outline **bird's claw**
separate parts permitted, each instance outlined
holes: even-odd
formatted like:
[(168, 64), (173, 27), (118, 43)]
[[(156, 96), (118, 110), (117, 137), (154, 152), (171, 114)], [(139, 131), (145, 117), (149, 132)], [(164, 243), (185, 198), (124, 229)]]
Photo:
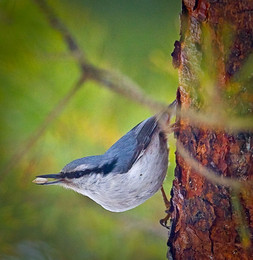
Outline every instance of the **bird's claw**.
[(169, 134), (177, 131), (179, 128), (180, 127), (178, 123), (177, 122), (175, 123), (170, 125), (169, 129), (168, 133), (169, 131)]
[(169, 210), (164, 211), (167, 213), (166, 217), (160, 220), (160, 224), (164, 227), (168, 229), (171, 228), (169, 227), (171, 226), (167, 225), (169, 218), (170, 220), (171, 215), (169, 211)]
[(160, 220), (160, 224), (164, 227), (168, 229), (169, 229), (169, 225), (168, 227), (167, 223), (171, 216), (170, 207), (171, 209), (171, 204), (169, 200), (168, 200), (165, 192), (163, 188), (163, 187), (162, 185), (161, 189), (163, 200), (166, 208), (165, 213), (167, 213), (166, 217)]

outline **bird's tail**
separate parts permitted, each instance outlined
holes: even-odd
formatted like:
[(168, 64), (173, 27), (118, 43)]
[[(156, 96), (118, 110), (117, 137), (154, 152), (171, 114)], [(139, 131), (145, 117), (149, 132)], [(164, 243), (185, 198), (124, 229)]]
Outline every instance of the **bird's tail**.
[[(61, 174), (45, 174), (47, 175), (42, 175), (36, 176), (36, 179), (32, 181), (34, 182), (32, 183), (35, 183), (39, 185), (45, 185), (56, 184), (62, 181), (62, 177)], [(48, 178), (53, 179), (52, 181), (48, 180)]]
[(178, 102), (177, 102), (176, 98), (168, 107), (169, 110), (171, 115), (173, 116), (176, 115)]
[(172, 117), (176, 115), (177, 107), (178, 103), (176, 99), (168, 106), (167, 111), (167, 113), (171, 114), (170, 115), (170, 117)]
[(165, 132), (169, 133), (171, 132), (170, 128), (171, 118), (176, 115), (177, 107), (178, 103), (177, 100), (174, 100), (169, 106), (156, 115), (157, 121), (160, 126)]
[(164, 109), (159, 113), (156, 115), (157, 119), (157, 121), (169, 121), (166, 123), (169, 123), (170, 119), (174, 116), (176, 115), (177, 107), (178, 103), (177, 100), (174, 100), (168, 107)]

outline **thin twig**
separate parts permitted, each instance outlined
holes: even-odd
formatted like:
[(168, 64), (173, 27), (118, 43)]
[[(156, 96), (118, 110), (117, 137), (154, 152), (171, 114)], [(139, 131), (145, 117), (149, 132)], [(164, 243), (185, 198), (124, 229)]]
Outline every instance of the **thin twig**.
[(1, 170), (0, 173), (0, 179), (4, 177), (9, 171), (21, 161), (24, 156), (35, 144), (44, 133), (50, 124), (61, 112), (85, 81), (89, 80), (93, 80), (120, 94), (125, 96), (134, 101), (157, 111), (164, 107), (164, 105), (154, 100), (143, 93), (138, 85), (133, 82), (129, 78), (118, 73), (112, 72), (97, 68), (86, 61), (85, 56), (83, 52), (78, 45), (75, 39), (65, 25), (63, 24), (50, 7), (45, 0), (33, 0), (39, 6), (41, 10), (46, 16), (51, 26), (61, 34), (68, 48), (72, 55), (76, 60), (81, 70), (82, 75), (76, 85), (74, 85), (62, 100), (55, 106), (35, 132), (31, 135), (21, 148), (17, 150)]
[[(154, 112), (158, 112), (162, 110), (166, 109), (166, 105), (156, 101), (144, 93), (139, 86), (126, 76), (119, 73), (114, 72), (98, 68), (94, 66), (85, 59), (85, 55), (78, 45), (76, 40), (67, 28), (57, 16), (49, 5), (48, 5), (46, 0), (33, 0), (37, 3), (41, 10), (46, 16), (51, 26), (61, 34), (68, 47), (68, 48), (77, 61), (81, 69), (88, 79), (95, 81), (103, 86), (108, 88), (113, 91), (147, 107)], [(176, 111), (178, 115), (188, 119), (192, 124), (197, 125), (204, 124), (213, 128), (224, 129), (234, 132), (253, 129), (252, 117), (243, 119), (239, 118), (218, 118), (217, 114), (210, 114), (196, 112), (195, 110), (189, 108), (188, 110)]]
[[(92, 80), (99, 83), (113, 91), (122, 95), (155, 111), (163, 110), (166, 106), (146, 95), (137, 84), (127, 77), (119, 73), (109, 71), (97, 68), (88, 62), (87, 61), (83, 52), (78, 45), (74, 37), (67, 28), (55, 14), (52, 9), (45, 0), (33, 0), (39, 6), (41, 10), (46, 16), (51, 26), (61, 34), (68, 48), (72, 55), (76, 60), (82, 72), (82, 75), (79, 81), (55, 107), (48, 115), (40, 126), (22, 147), (14, 154), (6, 165), (1, 171), (1, 177), (13, 168), (23, 157), (27, 151), (31, 149), (31, 148), (45, 132), (49, 124), (61, 113), (64, 108), (84, 82), (86, 80)], [(194, 112), (190, 112), (187, 114), (183, 113), (194, 123), (198, 122), (207, 123), (205, 119), (211, 117), (204, 115), (200, 116)], [(181, 111), (177, 113), (180, 115)]]
[[(130, 79), (124, 75), (106, 70), (100, 69), (95, 67), (86, 60), (83, 52), (79, 47), (74, 38), (64, 24), (60, 20), (49, 6), (45, 0), (33, 0), (38, 4), (42, 11), (46, 16), (49, 22), (54, 29), (60, 32), (69, 49), (78, 62), (80, 67), (87, 76), (92, 80), (97, 82), (119, 94), (120, 94), (157, 112), (164, 110), (166, 106), (152, 99), (142, 92), (140, 87)], [(221, 113), (202, 113), (198, 112), (188, 107), (187, 110), (178, 111), (178, 115), (188, 119), (192, 124), (198, 126), (204, 124), (212, 128), (228, 130), (231, 132), (237, 132), (247, 130), (253, 130), (253, 123), (252, 116), (247, 118), (233, 118), (226, 116), (221, 118)]]
[(85, 65), (85, 56), (83, 52), (78, 45), (76, 41), (68, 29), (56, 15), (53, 10), (47, 3), (45, 0), (34, 0), (34, 2), (38, 5), (41, 10), (46, 16), (50, 24), (55, 30), (59, 31), (73, 56), (77, 59), (79, 64), (82, 66), (83, 62)]
[(161, 111), (162, 109), (166, 109), (167, 105), (164, 104), (154, 100), (154, 99), (143, 93), (139, 86), (135, 83), (129, 78), (119, 73), (114, 72), (95, 68), (94, 71), (93, 69), (94, 73), (90, 78), (95, 81), (101, 84), (117, 93), (122, 95), (140, 104), (145, 106), (150, 109), (151, 109), (152, 113)]
[(207, 127), (218, 130), (219, 129), (228, 131), (232, 133), (237, 133), (243, 131), (252, 131), (253, 129), (253, 118), (252, 116), (248, 116), (244, 118), (234, 117), (228, 117), (228, 115), (222, 116), (221, 114), (213, 113), (205, 113), (197, 112), (191, 108), (187, 108), (187, 110), (185, 109), (177, 112), (177, 115), (182, 117), (183, 120), (187, 120), (193, 125), (197, 126), (201, 126), (205, 125)]
[(30, 150), (43, 134), (44, 134), (48, 127), (63, 110), (71, 99), (81, 87), (82, 85), (85, 81), (86, 80), (84, 76), (81, 76), (79, 80), (77, 82), (69, 91), (59, 102), (54, 108), (47, 116), (35, 132), (28, 138), (27, 142), (17, 150), (2, 169), (1, 168), (0, 181), (1, 181), (7, 173), (19, 163), (27, 152), (28, 151)]
[(76, 40), (73, 36), (68, 29), (54, 12), (52, 8), (48, 5), (46, 0), (33, 0), (39, 6), (41, 10), (45, 15), (52, 27), (59, 32), (62, 36), (68, 48), (73, 56), (76, 60), (83, 74), (89, 79), (97, 82), (115, 92), (124, 96), (153, 110), (157, 112), (164, 109), (165, 105), (159, 102), (148, 96), (142, 91), (140, 87), (129, 78), (122, 74), (98, 68), (94, 66), (89, 62), (87, 60), (83, 52), (78, 45)]

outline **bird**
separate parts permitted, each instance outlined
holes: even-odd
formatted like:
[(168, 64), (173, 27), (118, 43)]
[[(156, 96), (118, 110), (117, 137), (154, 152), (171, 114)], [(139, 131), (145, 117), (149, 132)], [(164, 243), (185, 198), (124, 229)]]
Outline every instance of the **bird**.
[(141, 122), (128, 132), (109, 148), (104, 154), (86, 157), (75, 160), (69, 163), (57, 174), (51, 174), (39, 175), (33, 182), (39, 185), (58, 185), (75, 191), (83, 195), (88, 197), (106, 209), (112, 212), (123, 212), (135, 208), (144, 202), (156, 193), (161, 188), (167, 173), (168, 165), (168, 155), (169, 151), (167, 141), (167, 137), (170, 127), (170, 119), (176, 113), (177, 102), (175, 99), (166, 109), (147, 119)]

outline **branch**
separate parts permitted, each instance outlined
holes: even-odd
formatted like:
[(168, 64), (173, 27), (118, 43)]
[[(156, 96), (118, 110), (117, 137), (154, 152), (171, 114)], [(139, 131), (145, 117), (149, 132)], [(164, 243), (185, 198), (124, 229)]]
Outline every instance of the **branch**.
[(20, 162), (24, 156), (35, 144), (44, 133), (48, 127), (60, 114), (71, 99), (81, 87), (86, 80), (93, 80), (101, 84), (117, 93), (127, 97), (132, 100), (154, 110), (160, 110), (165, 107), (165, 106), (149, 97), (142, 92), (139, 86), (129, 79), (129, 78), (118, 73), (112, 72), (97, 68), (88, 62), (86, 61), (84, 53), (77, 44), (75, 39), (65, 25), (62, 23), (49, 6), (45, 0), (33, 0), (39, 6), (41, 10), (46, 16), (49, 22), (54, 29), (60, 32), (70, 52), (77, 62), (81, 70), (81, 75), (78, 81), (52, 110), (44, 120), (42, 124), (38, 128), (18, 150), (11, 157), (4, 167), (3, 166), (0, 172), (0, 180), (4, 178), (4, 176)]
[[(1, 170), (1, 178), (15, 166), (17, 165), (24, 156), (33, 146), (44, 133), (51, 122), (62, 112), (64, 108), (84, 82), (88, 80), (92, 80), (97, 82), (111, 90), (126, 97), (155, 111), (160, 111), (166, 109), (167, 106), (156, 101), (144, 93), (139, 86), (130, 79), (122, 74), (98, 68), (97, 68), (87, 61), (83, 51), (81, 50), (73, 36), (67, 28), (55, 14), (45, 0), (34, 0), (41, 10), (46, 16), (51, 26), (61, 34), (71, 54), (75, 58), (82, 73), (79, 80), (67, 94), (53, 109), (47, 116), (44, 121), (22, 147), (14, 154), (6, 165)], [(205, 114), (199, 114), (191, 110), (184, 112), (177, 111), (178, 115), (186, 116), (194, 124), (207, 123), (211, 126), (222, 127), (216, 124), (219, 120), (210, 121), (210, 115), (206, 116)], [(236, 126), (231, 125), (238, 130), (242, 128), (238, 121)], [(251, 130), (252, 125), (247, 125)], [(243, 126), (244, 128), (246, 126), (245, 120)], [(233, 123), (234, 121), (229, 121)]]
[(132, 100), (153, 110), (158, 111), (165, 108), (165, 105), (155, 100), (148, 96), (143, 92), (139, 86), (126, 76), (119, 73), (113, 72), (95, 67), (91, 63), (87, 61), (83, 52), (78, 45), (74, 37), (67, 28), (57, 16), (49, 5), (48, 5), (46, 0), (33, 0), (39, 6), (41, 10), (45, 15), (52, 27), (59, 32), (62, 36), (68, 48), (73, 56), (76, 60), (83, 74), (89, 79), (97, 82), (113, 91), (126, 97)]
[(11, 157), (4, 167), (1, 169), (0, 180), (1, 181), (8, 172), (16, 166), (21, 161), (24, 156), (35, 144), (44, 133), (47, 129), (49, 125), (53, 122), (55, 118), (59, 116), (59, 115), (63, 110), (71, 99), (81, 87), (85, 81), (87, 79), (82, 75), (75, 85), (71, 88), (64, 98), (62, 98), (59, 102), (54, 108), (47, 116), (37, 130), (32, 134), (24, 145), (20, 146), (20, 147)]
[(252, 116), (248, 116), (243, 118), (235, 117), (228, 117), (228, 115), (224, 115), (215, 113), (205, 113), (197, 112), (193, 109), (189, 108), (177, 112), (177, 115), (183, 117), (180, 119), (187, 120), (191, 123), (192, 127), (193, 125), (197, 126), (201, 126), (205, 125), (206, 127), (210, 127), (210, 129), (216, 129), (225, 130), (233, 133), (237, 133), (243, 131), (252, 131), (253, 129), (253, 118)]
[[(38, 5), (46, 16), (51, 26), (61, 34), (69, 49), (77, 61), (81, 70), (86, 74), (87, 78), (94, 81), (113, 91), (147, 107), (153, 111), (160, 111), (166, 109), (166, 106), (154, 100), (142, 92), (140, 87), (130, 79), (124, 75), (106, 70), (97, 68), (91, 64), (85, 59), (85, 55), (79, 47), (74, 38), (64, 24), (60, 20), (49, 6), (45, 0), (34, 0)], [(252, 117), (243, 119), (239, 118), (220, 118), (220, 114), (210, 114), (196, 112), (193, 109), (187, 108), (187, 110), (179, 111), (177, 112), (178, 116), (181, 116), (189, 120), (193, 125), (197, 125), (199, 126), (204, 124), (213, 128), (222, 129), (226, 129), (233, 132), (237, 132), (245, 130), (253, 130), (253, 122)]]

